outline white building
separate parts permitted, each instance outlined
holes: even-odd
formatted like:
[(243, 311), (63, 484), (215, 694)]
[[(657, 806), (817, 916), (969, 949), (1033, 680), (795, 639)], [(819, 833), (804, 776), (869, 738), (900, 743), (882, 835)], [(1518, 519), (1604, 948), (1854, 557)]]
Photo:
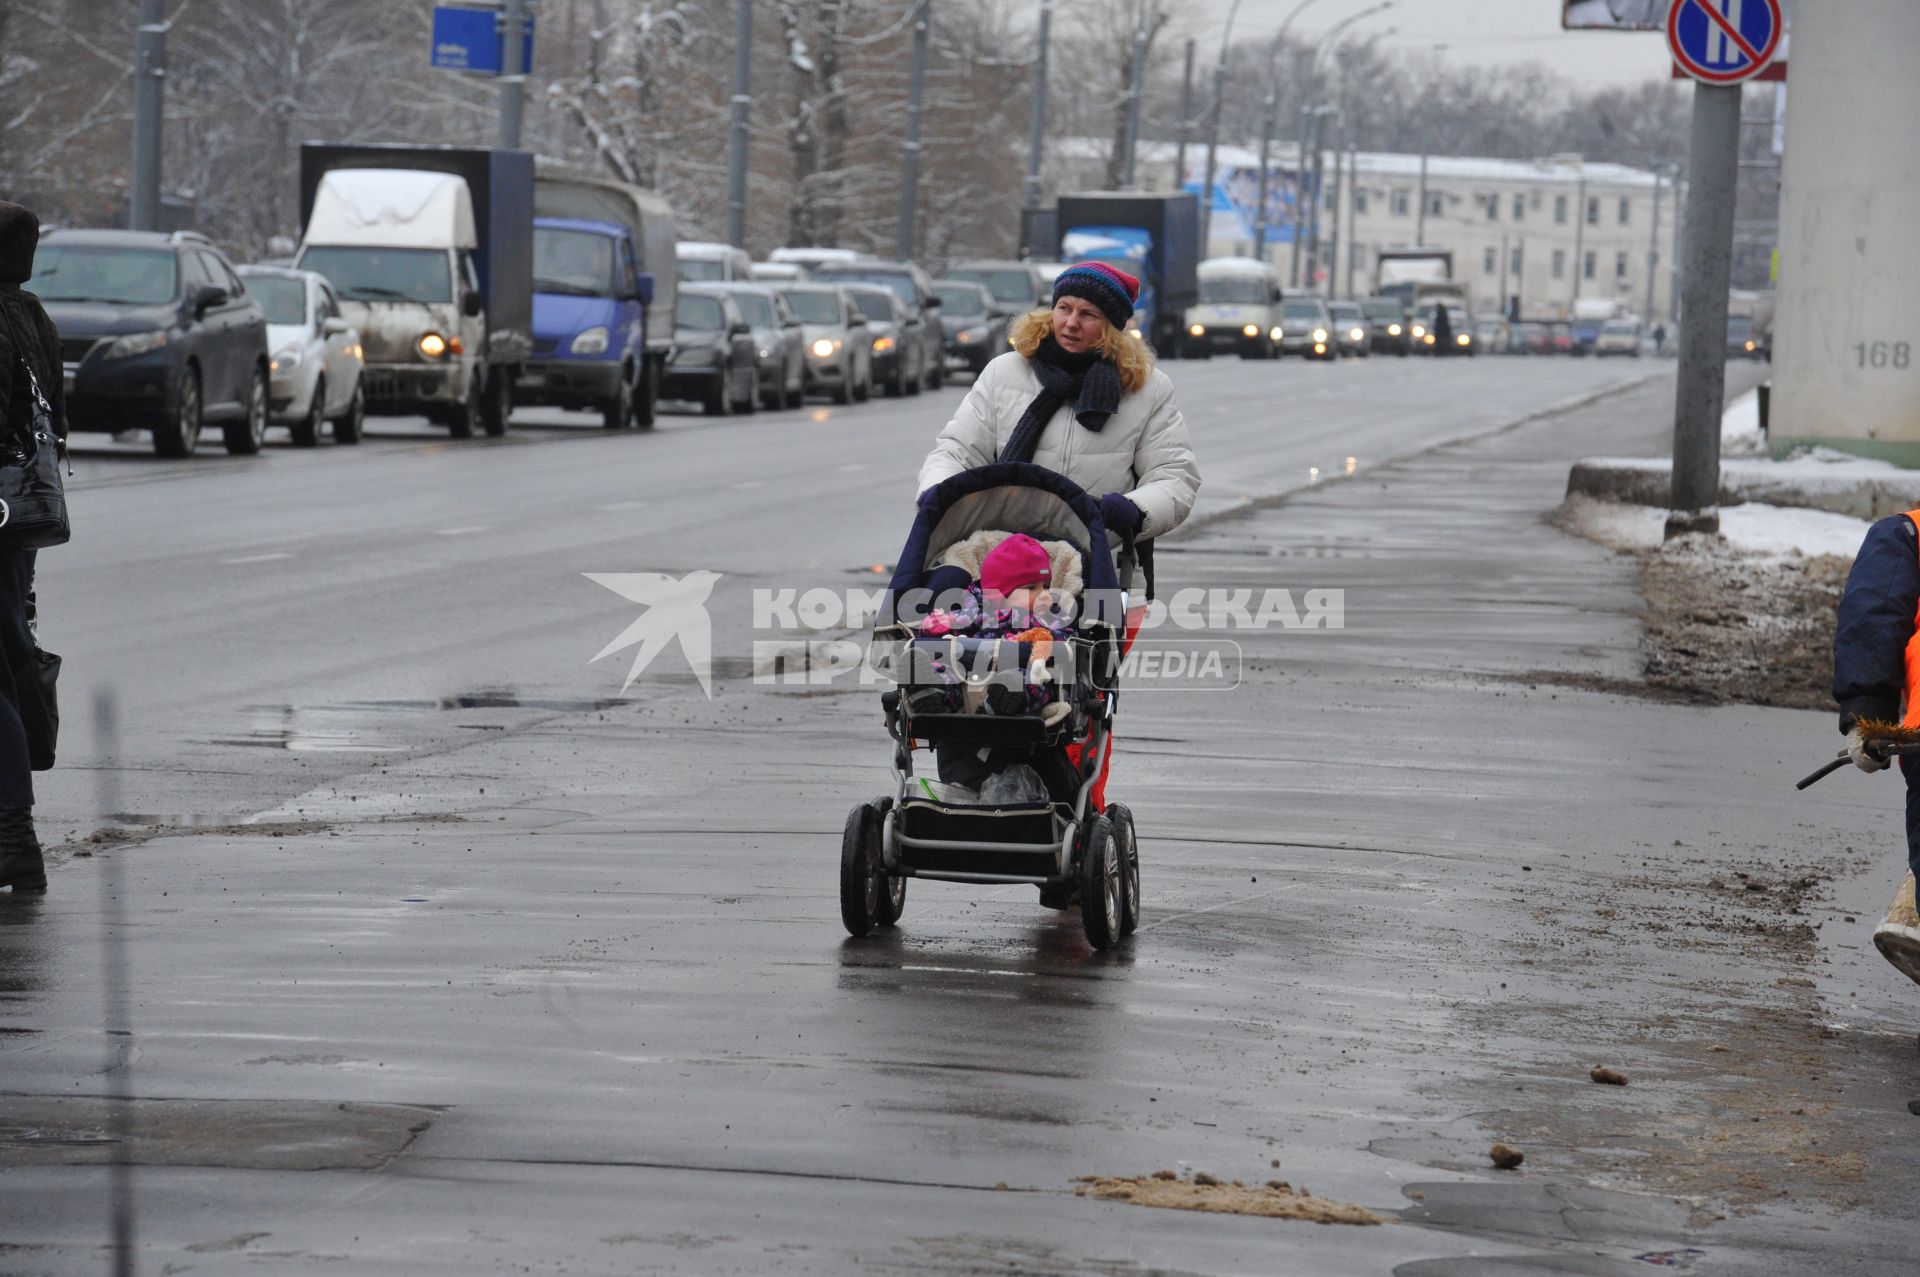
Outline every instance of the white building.
[[(1325, 152), (1318, 236), (1302, 225), (1297, 267), (1292, 213), (1301, 185), (1296, 147), (1274, 147), (1268, 175), (1269, 227), (1258, 255), (1259, 160), (1256, 150), (1218, 146), (1206, 256), (1265, 256), (1288, 278), (1329, 296), (1368, 295), (1375, 289), (1378, 250), (1419, 244), (1451, 250), (1454, 278), (1469, 287), (1478, 313), (1499, 313), (1515, 298), (1523, 318), (1565, 318), (1576, 300), (1605, 297), (1657, 323), (1671, 314), (1679, 203), (1671, 179), (1646, 170), (1561, 156), (1532, 161), (1365, 152), (1340, 153)], [(1051, 165), (1054, 190), (1100, 189), (1107, 144), (1098, 139), (1066, 139), (1057, 148)], [(1174, 147), (1164, 143), (1142, 143), (1135, 161), (1139, 190), (1173, 189)], [(1186, 154), (1186, 189), (1201, 190), (1206, 158), (1205, 144), (1189, 144)], [(1650, 257), (1656, 254), (1651, 294), (1648, 288)]]

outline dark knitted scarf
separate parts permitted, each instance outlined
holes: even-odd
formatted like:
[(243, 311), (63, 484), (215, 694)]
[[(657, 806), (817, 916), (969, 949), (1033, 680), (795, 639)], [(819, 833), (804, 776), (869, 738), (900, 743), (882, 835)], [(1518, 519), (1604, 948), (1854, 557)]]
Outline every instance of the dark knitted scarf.
[(1116, 365), (1092, 352), (1070, 353), (1062, 349), (1051, 335), (1043, 339), (1030, 363), (1041, 386), (1040, 393), (1029, 403), (998, 459), (1002, 462), (1032, 462), (1044, 427), (1064, 404), (1073, 404), (1075, 420), (1091, 431), (1099, 432), (1120, 406), (1123, 388)]

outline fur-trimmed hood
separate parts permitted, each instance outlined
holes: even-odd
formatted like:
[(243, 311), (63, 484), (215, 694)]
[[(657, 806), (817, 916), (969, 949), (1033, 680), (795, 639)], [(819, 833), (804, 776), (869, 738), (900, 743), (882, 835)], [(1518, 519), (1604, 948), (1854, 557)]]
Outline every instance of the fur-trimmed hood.
[[(1078, 601), (1084, 590), (1084, 574), (1080, 552), (1069, 542), (1043, 539), (1040, 543), (1051, 559), (1052, 577), (1047, 588)], [(954, 566), (965, 570), (973, 581), (979, 581), (983, 562), (988, 553), (1014, 533), (1008, 531), (984, 530), (975, 533), (949, 547), (932, 566)]]

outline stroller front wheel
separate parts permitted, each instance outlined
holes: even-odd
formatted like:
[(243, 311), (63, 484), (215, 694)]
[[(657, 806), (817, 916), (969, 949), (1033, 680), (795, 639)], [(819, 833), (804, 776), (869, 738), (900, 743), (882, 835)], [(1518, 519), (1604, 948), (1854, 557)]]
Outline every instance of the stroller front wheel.
[(882, 811), (874, 804), (862, 803), (851, 811), (844, 830), (840, 872), (840, 902), (843, 924), (851, 936), (863, 937), (876, 927), (886, 927), (895, 924), (904, 901), (905, 879), (890, 879), (885, 871), (880, 847)]
[(1090, 945), (1096, 950), (1110, 949), (1121, 936), (1124, 891), (1119, 851), (1112, 826), (1106, 816), (1095, 816), (1088, 826), (1084, 838), (1080, 869), (1080, 891), (1083, 929)]

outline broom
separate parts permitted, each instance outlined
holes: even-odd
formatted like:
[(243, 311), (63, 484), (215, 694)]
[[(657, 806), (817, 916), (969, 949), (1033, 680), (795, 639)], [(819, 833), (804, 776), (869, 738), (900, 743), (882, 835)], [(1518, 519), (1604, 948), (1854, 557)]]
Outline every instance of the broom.
[[(1920, 752), (1920, 728), (1908, 727), (1888, 722), (1872, 720), (1858, 720), (1856, 726), (1862, 733), (1869, 755), (1882, 758)], [(1843, 748), (1836, 759), (1796, 783), (1796, 790), (1803, 790), (1851, 762), (1850, 752)]]

